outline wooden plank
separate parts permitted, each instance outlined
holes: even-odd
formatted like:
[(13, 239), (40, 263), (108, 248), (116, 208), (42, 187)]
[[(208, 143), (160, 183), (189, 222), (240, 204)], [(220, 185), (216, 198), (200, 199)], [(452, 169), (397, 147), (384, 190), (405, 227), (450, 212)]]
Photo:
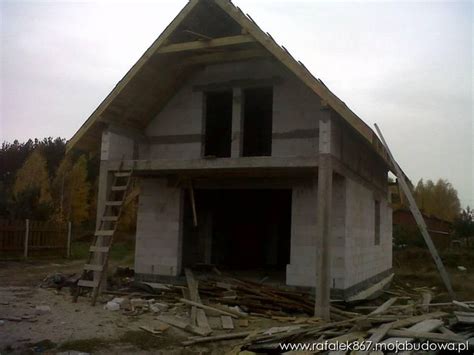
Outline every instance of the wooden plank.
[(366, 351), (360, 351), (356, 352), (356, 355), (366, 355), (370, 353), (376, 343), (380, 342), (386, 335), (387, 333), (391, 328), (393, 324), (391, 323), (384, 323), (378, 328), (374, 329), (372, 335), (367, 339), (367, 343), (370, 344), (370, 348)]
[(253, 333), (255, 332), (253, 331), (246, 331), (244, 332), (238, 332), (226, 334), (205, 337), (192, 339), (193, 340), (184, 341), (181, 343), (185, 346), (194, 345), (194, 344), (210, 342), (218, 341), (235, 339), (244, 338), (248, 336)]
[(422, 293), (422, 310), (425, 312), (429, 312), (429, 304), (430, 304), (432, 299), (432, 295), (431, 292), (427, 292), (427, 291)]
[(79, 280), (78, 282), (78, 286), (83, 287), (87, 287), (94, 288), (98, 286), (98, 282), (93, 280)]
[(92, 264), (85, 264), (84, 266), (84, 270), (99, 271), (103, 271), (103, 267), (102, 265)]
[(391, 274), (379, 282), (364, 290), (350, 297), (345, 301), (349, 302), (353, 302), (367, 299), (375, 294), (380, 291), (391, 282), (395, 274)]
[[(407, 331), (421, 333), (426, 332), (430, 332), (437, 329), (443, 325), (443, 321), (436, 319), (428, 319), (420, 322), (414, 325), (407, 329)], [(387, 333), (391, 338), (386, 339), (381, 342), (386, 343), (407, 342), (411, 342), (415, 339), (412, 337), (407, 337), (404, 335), (392, 335), (396, 333), (391, 332), (395, 329), (390, 329)]]
[(465, 340), (465, 338), (461, 336), (457, 335), (446, 334), (430, 332), (406, 330), (392, 329), (387, 332), (388, 335), (394, 337), (404, 338), (403, 341), (412, 341), (415, 339), (422, 339), (434, 341), (453, 342), (461, 342)]
[(205, 336), (209, 335), (211, 331), (208, 329), (204, 329), (199, 327), (193, 326), (186, 322), (182, 320), (172, 316), (167, 316), (161, 315), (157, 317), (157, 320), (169, 324), (178, 328), (201, 336)]
[(232, 318), (229, 316), (221, 316), (222, 328), (225, 329), (234, 329), (234, 324)]
[(473, 324), (474, 324), (474, 312), (468, 312), (454, 311), (454, 313), (457, 319), (460, 323)]
[[(186, 267), (185, 272), (189, 293), (191, 301), (202, 303), (199, 295), (198, 286), (198, 282), (195, 280), (194, 275), (190, 269)], [(197, 309), (196, 306), (192, 306), (191, 311), (191, 325), (196, 325), (202, 328), (211, 330), (208, 320), (205, 313), (203, 309)]]
[(183, 66), (190, 65), (194, 65), (207, 64), (228, 62), (239, 61), (256, 58), (270, 57), (271, 55), (268, 51), (260, 49), (245, 49), (247, 50), (231, 51), (226, 51), (215, 53), (204, 54), (198, 55), (194, 55), (188, 58), (184, 58), (181, 62)]
[(27, 259), (28, 255), (29, 238), (30, 232), (30, 221), (31, 220), (27, 219), (25, 221), (25, 228), (24, 247), (24, 258)]
[(207, 49), (242, 44), (251, 43), (256, 41), (252, 36), (246, 35), (237, 35), (235, 36), (231, 36), (216, 38), (208, 40), (200, 40), (180, 43), (170, 44), (162, 47), (157, 50), (157, 53), (169, 53), (186, 51)]
[(469, 304), (465, 302), (461, 302), (453, 299), (452, 304), (467, 310), (474, 310), (474, 307), (470, 306)]
[(130, 177), (132, 173), (129, 171), (119, 171), (121, 172), (115, 172), (114, 175), (116, 178)]
[(89, 249), (90, 252), (107, 253), (108, 253), (110, 248), (109, 247), (99, 246), (91, 246)]
[(394, 322), (392, 326), (392, 328), (401, 328), (409, 326), (423, 321), (426, 320), (437, 318), (442, 318), (448, 315), (447, 313), (443, 312), (433, 312), (431, 313), (424, 314), (417, 316), (415, 316), (399, 320)]
[(118, 216), (103, 216), (102, 218), (101, 216), (101, 220), (105, 222), (114, 222), (118, 221)]
[(95, 232), (95, 235), (98, 236), (102, 236), (102, 237), (106, 236), (108, 237), (113, 236), (113, 235), (115, 231), (116, 230), (99, 230)]
[(126, 190), (128, 186), (126, 185), (121, 185), (117, 186), (112, 186), (111, 189), (113, 191), (124, 191)]
[(194, 189), (191, 182), (189, 184), (189, 189), (190, 199), (192, 210), (193, 222), (193, 226), (196, 227), (198, 226), (197, 216), (195, 200), (194, 191)]
[(71, 255), (71, 251), (72, 233), (72, 224), (70, 220), (67, 225), (68, 225), (67, 239), (67, 243), (66, 248), (67, 248), (66, 255), (68, 259)]
[(229, 316), (233, 318), (240, 318), (235, 314), (229, 313), (220, 309), (210, 306), (202, 304), (185, 299), (181, 298), (180, 301), (181, 302), (191, 305), (193, 305), (199, 308), (201, 308), (205, 310), (213, 311), (221, 314)]
[(381, 305), (376, 309), (369, 314), (370, 315), (374, 315), (381, 314), (385, 312), (396, 302), (398, 298), (396, 297), (392, 297)]
[(427, 226), (408, 185), (400, 168), (393, 156), (385, 140), (385, 139), (376, 123), (375, 127), (394, 167), (396, 172), (398, 183), (408, 201), (410, 210), (416, 222), (432, 256), (447, 290), (452, 300), (455, 300), (456, 296), (452, 288), (451, 282), (448, 274), (433, 242), (427, 230)]

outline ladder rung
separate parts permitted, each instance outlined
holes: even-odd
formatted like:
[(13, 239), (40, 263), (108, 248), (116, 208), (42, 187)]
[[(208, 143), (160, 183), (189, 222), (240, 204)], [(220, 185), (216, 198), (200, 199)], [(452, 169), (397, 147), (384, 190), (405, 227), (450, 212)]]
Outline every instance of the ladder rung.
[(109, 247), (95, 246), (91, 246), (89, 250), (90, 252), (94, 252), (107, 253), (109, 252)]
[(102, 265), (92, 264), (85, 264), (84, 266), (84, 270), (101, 271), (103, 271), (103, 267)]
[(127, 189), (127, 185), (120, 185), (118, 186), (112, 186), (111, 189), (113, 191), (125, 191)]
[(131, 172), (116, 172), (115, 175), (115, 177), (127, 177), (131, 176)]
[(102, 219), (102, 221), (110, 222), (114, 222), (118, 220), (118, 216), (103, 216)]
[(123, 201), (106, 201), (105, 205), (108, 206), (121, 206), (123, 203)]
[(98, 286), (98, 281), (96, 280), (79, 280), (78, 282), (78, 286), (83, 287), (89, 287), (94, 288)]
[(115, 231), (113, 230), (99, 230), (95, 232), (95, 236), (113, 236), (113, 235)]

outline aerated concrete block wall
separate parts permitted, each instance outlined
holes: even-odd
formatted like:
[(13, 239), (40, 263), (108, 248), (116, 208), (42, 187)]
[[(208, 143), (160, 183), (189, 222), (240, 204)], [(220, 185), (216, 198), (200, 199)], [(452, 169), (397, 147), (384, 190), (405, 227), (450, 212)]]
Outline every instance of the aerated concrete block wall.
[[(346, 249), (345, 262), (346, 266), (345, 275), (346, 275), (345, 288), (347, 288), (391, 269), (392, 265), (392, 211), (389, 205), (386, 195), (380, 195), (360, 184), (348, 178), (346, 193), (347, 197), (346, 210)], [(377, 198), (380, 202), (380, 245), (375, 244), (375, 201)]]
[[(317, 153), (318, 141), (318, 117), (320, 106), (320, 102), (310, 90), (290, 73), (280, 64), (271, 60), (252, 60), (232, 63), (210, 65), (198, 72), (187, 82), (183, 85), (163, 109), (153, 120), (145, 130), (150, 143), (140, 145), (140, 159), (200, 159), (202, 152), (202, 145), (204, 129), (204, 97), (203, 86), (210, 85), (228, 84), (233, 82), (252, 81), (262, 80), (263, 86), (273, 85), (272, 156), (313, 156)], [(240, 125), (233, 125), (232, 137), (238, 140)], [(238, 96), (234, 100), (241, 100)], [(236, 157), (234, 151), (232, 156)]]
[[(315, 241), (317, 220), (316, 221), (317, 193), (317, 179), (293, 186), (292, 202), (291, 244), (290, 255), (290, 264), (287, 265), (286, 282), (288, 285), (314, 287), (316, 280), (316, 267), (315, 263), (316, 259)], [(344, 287), (345, 283), (345, 273), (346, 271), (344, 262), (345, 252), (345, 178), (341, 176), (335, 175), (333, 185), (333, 204), (332, 213), (333, 217), (331, 243), (331, 287), (335, 289), (340, 289)]]
[(138, 209), (135, 254), (135, 273), (139, 274), (148, 275), (179, 276), (181, 269), (182, 221), (182, 189), (170, 186), (165, 178), (153, 178), (140, 180), (141, 192), (139, 198), (139, 205)]

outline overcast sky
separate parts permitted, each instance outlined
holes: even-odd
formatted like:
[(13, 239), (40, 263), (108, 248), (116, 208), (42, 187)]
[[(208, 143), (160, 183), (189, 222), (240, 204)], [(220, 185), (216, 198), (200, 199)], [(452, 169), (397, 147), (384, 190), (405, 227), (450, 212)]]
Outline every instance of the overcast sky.
[[(458, 191), (463, 205), (474, 205), (473, 44), (473, 6), (471, 1), (400, 1), (392, 2), (362, 1), (234, 0), (236, 4), (300, 60), (368, 124), (378, 123), (399, 163), (412, 180), (447, 178)], [(1, 1), (1, 76), (0, 141), (24, 140), (35, 137), (60, 136), (69, 139), (115, 85), (187, 2), (183, 0), (145, 2), (77, 1)]]

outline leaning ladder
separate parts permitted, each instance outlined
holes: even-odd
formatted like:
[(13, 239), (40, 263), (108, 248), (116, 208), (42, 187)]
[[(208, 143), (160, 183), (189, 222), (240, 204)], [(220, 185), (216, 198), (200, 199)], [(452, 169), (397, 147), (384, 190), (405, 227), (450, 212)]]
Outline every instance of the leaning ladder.
[(125, 171), (120, 169), (115, 172), (113, 182), (108, 193), (108, 197), (104, 207), (104, 211), (100, 221), (98, 230), (96, 230), (89, 252), (88, 261), (84, 266), (82, 274), (75, 291), (73, 300), (76, 302), (83, 288), (92, 288), (91, 304), (95, 305), (98, 294), (103, 281), (106, 276), (106, 272), (109, 256), (110, 249), (112, 245), (119, 219), (120, 218), (127, 193), (130, 187), (132, 176), (132, 171)]

